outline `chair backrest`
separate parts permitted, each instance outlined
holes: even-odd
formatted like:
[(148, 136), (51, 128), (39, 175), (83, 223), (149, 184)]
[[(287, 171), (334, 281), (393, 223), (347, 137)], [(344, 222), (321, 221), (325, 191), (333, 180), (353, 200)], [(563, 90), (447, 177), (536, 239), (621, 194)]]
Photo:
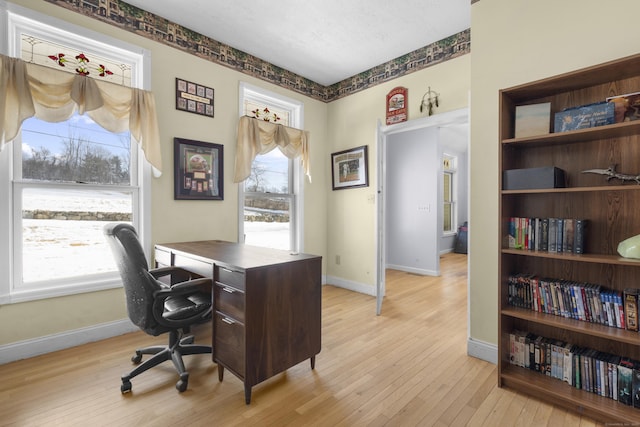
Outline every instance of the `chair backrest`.
[(161, 288), (157, 281), (149, 274), (147, 261), (136, 231), (132, 225), (125, 223), (110, 223), (105, 226), (103, 230), (114, 257), (122, 279), (125, 291), (128, 316), (133, 323), (149, 334), (156, 335), (167, 330), (158, 325), (153, 314), (154, 291)]

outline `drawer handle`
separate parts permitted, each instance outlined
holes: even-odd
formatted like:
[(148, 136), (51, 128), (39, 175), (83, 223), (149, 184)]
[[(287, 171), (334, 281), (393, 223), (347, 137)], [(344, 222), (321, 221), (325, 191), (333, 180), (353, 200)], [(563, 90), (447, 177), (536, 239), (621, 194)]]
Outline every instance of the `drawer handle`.
[(227, 317), (223, 317), (222, 320), (223, 322), (228, 324), (231, 325), (235, 324), (235, 321)]
[(235, 293), (235, 290), (232, 288), (225, 286), (221, 289), (226, 292), (231, 294)]
[(234, 271), (224, 267), (220, 267), (220, 269), (226, 272), (230, 273), (234, 273)]

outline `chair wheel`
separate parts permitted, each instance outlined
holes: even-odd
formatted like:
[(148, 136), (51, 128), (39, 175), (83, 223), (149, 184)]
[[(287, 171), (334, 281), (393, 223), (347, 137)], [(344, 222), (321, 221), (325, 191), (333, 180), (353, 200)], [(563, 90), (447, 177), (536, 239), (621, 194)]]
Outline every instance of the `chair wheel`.
[(124, 394), (130, 392), (131, 392), (132, 386), (131, 382), (129, 381), (124, 381), (123, 379), (123, 382), (121, 386), (121, 393)]
[(183, 392), (187, 389), (188, 385), (188, 373), (184, 373), (180, 375), (180, 379), (176, 384), (176, 388), (179, 392)]
[(141, 361), (143, 356), (141, 352), (136, 351), (136, 353), (131, 359), (132, 363), (137, 364), (139, 364)]

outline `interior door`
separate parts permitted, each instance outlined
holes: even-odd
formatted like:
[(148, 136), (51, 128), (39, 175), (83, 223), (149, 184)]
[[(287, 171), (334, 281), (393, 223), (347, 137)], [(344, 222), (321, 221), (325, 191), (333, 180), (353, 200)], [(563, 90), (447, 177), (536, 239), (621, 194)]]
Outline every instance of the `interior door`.
[(386, 176), (385, 164), (386, 136), (381, 130), (382, 124), (378, 119), (376, 132), (377, 148), (377, 222), (376, 226), (377, 232), (377, 258), (376, 303), (376, 315), (381, 315), (382, 304), (386, 288), (385, 276), (386, 272), (386, 247), (384, 242), (385, 234), (385, 225), (384, 211), (385, 199), (384, 188)]

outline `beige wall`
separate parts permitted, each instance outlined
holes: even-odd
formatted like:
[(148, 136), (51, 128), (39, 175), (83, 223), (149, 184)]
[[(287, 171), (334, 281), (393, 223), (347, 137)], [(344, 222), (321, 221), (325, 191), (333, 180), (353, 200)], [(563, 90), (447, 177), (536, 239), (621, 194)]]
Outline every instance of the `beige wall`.
[[(331, 191), (331, 175), (328, 176), (328, 249), (326, 262), (328, 275), (359, 284), (375, 288), (376, 260), (376, 205), (368, 201), (369, 197), (377, 194), (377, 154), (376, 129), (378, 120), (385, 125), (385, 99), (387, 93), (396, 86), (404, 86), (408, 88), (409, 119), (415, 119), (427, 115), (419, 111), (420, 100), (429, 87), (441, 94), (436, 114), (468, 107), (470, 82), (469, 78), (471, 55), (464, 55), (454, 59), (333, 102), (329, 106), (329, 127), (327, 136), (333, 152), (364, 145), (368, 145), (369, 159), (369, 187), (345, 190)], [(326, 156), (326, 168), (330, 170), (330, 156)], [(336, 255), (340, 255), (340, 264), (336, 265)]]
[[(326, 143), (328, 105), (248, 76), (132, 34), (95, 20), (42, 1), (16, 0), (14, 3), (148, 49), (152, 52), (152, 89), (155, 95), (159, 119), (163, 162), (163, 176), (152, 181), (152, 243), (185, 240), (212, 239), (237, 240), (237, 185), (232, 182), (234, 164), (239, 82), (244, 81), (304, 102), (304, 125), (311, 135), (311, 170), (313, 181), (310, 185), (306, 180), (304, 189), (305, 235), (304, 248), (306, 252), (326, 256), (326, 224), (327, 174), (326, 169), (329, 150)], [(0, 345), (21, 341), (127, 318), (122, 289), (106, 291), (0, 306)], [(173, 201), (173, 137), (179, 137), (224, 144), (224, 201)], [(175, 110), (175, 80), (176, 76), (215, 88), (215, 119)]]
[(621, 0), (613, 2), (604, 2), (600, 0), (482, 0), (472, 5), (471, 112), (470, 199), (470, 336), (475, 339), (497, 345), (498, 179), (498, 90), (637, 53), (640, 49), (638, 37), (631, 34), (640, 13), (640, 3), (636, 0)]

